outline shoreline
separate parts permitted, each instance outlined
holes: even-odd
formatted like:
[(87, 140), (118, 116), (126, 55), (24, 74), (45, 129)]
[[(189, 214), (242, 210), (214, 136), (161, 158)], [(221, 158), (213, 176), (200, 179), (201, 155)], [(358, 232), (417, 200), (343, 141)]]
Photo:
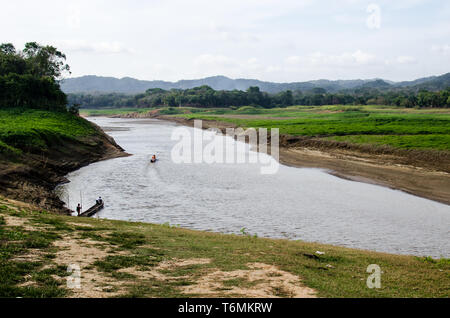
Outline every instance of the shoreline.
[[(14, 250), (4, 264), (14, 272), (10, 274), (16, 279), (0, 282), (3, 297), (36, 297), (37, 290), (39, 297), (99, 298), (118, 297), (148, 297), (157, 298), (180, 297), (188, 298), (233, 297), (261, 298), (348, 297), (352, 298), (375, 297), (401, 298), (408, 297), (446, 297), (448, 290), (448, 259), (399, 255), (318, 243), (280, 239), (258, 238), (251, 236), (214, 233), (140, 222), (132, 222), (58, 215), (36, 210), (30, 205), (0, 197), (0, 219), (5, 231), (14, 231), (22, 236), (8, 236), (7, 242), (24, 247)], [(382, 288), (374, 290), (366, 287), (368, 265), (379, 264), (384, 272)], [(82, 289), (66, 288), (66, 267), (72, 264), (78, 264), (83, 274)], [(36, 266), (29, 266), (24, 270), (16, 271), (18, 264), (32, 263)], [(23, 236), (27, 238), (25, 242), (15, 239)]]
[(63, 139), (59, 142), (51, 145), (43, 154), (33, 153), (27, 153), (19, 156), (12, 161), (4, 158), (0, 158), (0, 194), (10, 199), (25, 202), (56, 213), (69, 215), (72, 211), (65, 207), (65, 203), (58, 197), (54, 191), (59, 184), (68, 182), (66, 175), (83, 167), (96, 162), (122, 157), (129, 155), (119, 145), (96, 124), (89, 122), (95, 130), (95, 134), (75, 139)]
[[(28, 166), (20, 173), (10, 173), (19, 186), (13, 189), (24, 192), (19, 199), (0, 194), (0, 224), (6, 236), (3, 266), (9, 270), (7, 279), (0, 283), (1, 297), (68, 297), (72, 298), (143, 297), (159, 298), (178, 297), (248, 297), (264, 298), (343, 297), (353, 298), (374, 297), (446, 297), (449, 265), (448, 260), (378, 252), (319, 243), (278, 239), (258, 238), (247, 235), (234, 235), (191, 230), (156, 224), (59, 215), (33, 201), (33, 193), (44, 197), (50, 207), (54, 207), (52, 185), (57, 181), (61, 182), (68, 171), (73, 171), (91, 163), (129, 155), (95, 124), (99, 133), (82, 140), (52, 148), (44, 162), (35, 155), (28, 155)], [(367, 266), (375, 262), (380, 265), (387, 276), (380, 290), (366, 288)], [(67, 269), (70, 264), (78, 264), (83, 274), (82, 289), (66, 289)], [(10, 249), (10, 245), (21, 248)], [(32, 164), (30, 160), (39, 160)]]
[[(313, 139), (304, 139), (292, 136), (280, 135), (280, 163), (288, 166), (300, 168), (315, 168), (324, 169), (328, 173), (337, 177), (357, 182), (373, 184), (405, 192), (409, 194), (445, 204), (450, 206), (450, 174), (444, 166), (432, 166), (436, 163), (430, 161), (430, 165), (426, 166), (426, 160), (422, 160), (421, 164), (410, 164), (412, 158), (406, 158), (396, 154), (372, 153), (351, 149), (323, 146), (319, 141), (316, 146)], [(166, 115), (150, 115), (144, 114), (138, 117), (127, 115), (117, 115), (109, 117), (122, 118), (152, 118), (176, 123), (185, 126), (193, 127), (194, 121)], [(223, 130), (227, 128), (236, 128), (235, 125), (225, 122), (203, 120), (203, 129), (216, 128)]]

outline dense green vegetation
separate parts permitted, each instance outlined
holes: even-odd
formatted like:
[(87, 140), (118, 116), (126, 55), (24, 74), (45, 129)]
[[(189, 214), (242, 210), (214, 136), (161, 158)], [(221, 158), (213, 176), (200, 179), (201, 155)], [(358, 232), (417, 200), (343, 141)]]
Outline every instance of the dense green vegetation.
[(123, 107), (119, 108), (112, 108), (90, 109), (82, 109), (80, 110), (80, 114), (84, 116), (107, 116), (120, 115), (132, 113), (144, 113), (148, 112), (152, 110), (151, 108), (147, 108), (127, 107)]
[(279, 128), (282, 134), (316, 137), (358, 143), (385, 145), (401, 148), (408, 148), (450, 150), (450, 112), (444, 110), (437, 112), (430, 110), (404, 109), (369, 106), (360, 106), (356, 107), (342, 106), (303, 107), (295, 105), (295, 107), (272, 109), (261, 109), (249, 107), (244, 107), (237, 110), (221, 110), (209, 112), (177, 115), (187, 118), (191, 118), (215, 120), (230, 122), (242, 127)]
[(163, 106), (181, 106), (209, 108), (221, 107), (260, 106), (266, 108), (286, 107), (294, 105), (311, 105), (315, 106), (326, 105), (389, 105), (403, 107), (450, 107), (450, 88), (441, 91), (433, 92), (423, 90), (418, 92), (405, 90), (382, 92), (376, 88), (368, 87), (334, 93), (328, 93), (325, 89), (317, 88), (307, 91), (285, 91), (275, 94), (270, 94), (260, 91), (259, 87), (251, 87), (246, 91), (235, 90), (231, 91), (217, 91), (208, 86), (202, 86), (191, 89), (182, 90), (178, 89), (166, 90), (156, 88), (147, 90), (144, 94), (129, 95), (116, 93), (104, 94), (69, 94), (68, 97), (71, 104), (79, 104), (84, 108), (115, 107), (138, 107), (143, 108)]
[(29, 109), (0, 109), (0, 153), (14, 153), (40, 151), (44, 150), (54, 142), (60, 141), (63, 137), (71, 139), (92, 134), (95, 132), (91, 124), (83, 119), (67, 112), (59, 112)]
[(16, 51), (15, 47), (11, 44), (0, 44), (0, 108), (14, 108), (21, 107), (51, 110), (66, 111), (67, 97), (61, 90), (58, 81), (62, 74), (69, 71), (69, 66), (63, 62), (66, 58), (65, 55), (52, 46), (42, 46), (34, 42), (26, 43), (24, 51)]
[(280, 133), (301, 136), (306, 136), (355, 143), (377, 145), (387, 145), (398, 148), (409, 149), (421, 149), (450, 150), (450, 111), (446, 109), (430, 108), (426, 109), (406, 108), (372, 105), (348, 106), (330, 105), (332, 106), (292, 106), (284, 108), (267, 109), (260, 107), (245, 106), (236, 109), (224, 108), (216, 108), (212, 109), (183, 107), (141, 108), (125, 108), (83, 109), (82, 114), (89, 116), (107, 116), (135, 112), (145, 113), (150, 111), (156, 114), (187, 118), (229, 122), (242, 127), (280, 128)]
[(0, 153), (7, 154), (18, 154), (24, 151), (28, 152), (43, 151), (50, 145), (65, 138), (75, 138), (93, 133), (93, 128), (89, 123), (73, 114), (77, 112), (77, 108), (72, 108), (67, 111), (67, 97), (61, 90), (58, 81), (65, 72), (69, 72), (70, 68), (65, 62), (66, 56), (55, 48), (51, 46), (43, 46), (33, 42), (25, 43), (25, 48), (20, 52), (11, 44), (0, 44)]
[[(236, 274), (253, 270), (252, 263), (272, 265), (281, 271), (300, 276), (302, 285), (315, 289), (318, 297), (447, 297), (450, 291), (449, 271), (450, 265), (449, 260), (393, 255), (298, 241), (276, 240), (257, 238), (243, 231), (242, 235), (227, 235), (187, 230), (169, 226), (53, 215), (46, 212), (13, 205), (0, 197), (0, 297), (56, 297), (73, 296), (73, 290), (66, 288), (67, 265), (79, 263), (83, 249), (96, 254), (99, 259), (85, 260), (80, 264), (82, 273), (82, 289), (74, 292), (88, 293), (95, 289), (104, 297), (183, 297), (210, 296), (217, 297), (246, 296), (234, 294), (233, 287), (251, 291), (258, 290), (271, 279), (273, 288), (270, 293), (274, 296), (287, 297), (292, 296), (279, 272), (267, 271), (267, 279), (250, 280), (249, 276)], [(216, 281), (222, 288), (205, 289), (203, 294), (182, 292), (185, 287), (194, 286), (207, 276), (218, 272), (231, 273), (234, 279), (217, 276)], [(369, 275), (366, 271), (369, 264), (378, 264), (383, 271), (381, 289), (369, 289), (365, 283)], [(182, 263), (187, 260), (205, 260), (196, 264)], [(279, 276), (283, 283), (273, 285), (273, 279)], [(66, 242), (62, 247), (55, 243)], [(325, 254), (319, 255), (315, 252), (320, 251)]]

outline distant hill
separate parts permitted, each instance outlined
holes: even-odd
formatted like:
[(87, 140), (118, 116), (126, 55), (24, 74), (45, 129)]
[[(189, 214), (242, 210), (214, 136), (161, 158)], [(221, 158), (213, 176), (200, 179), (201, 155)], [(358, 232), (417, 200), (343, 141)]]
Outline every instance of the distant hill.
[(383, 80), (379, 79), (377, 80), (365, 83), (357, 88), (370, 88), (379, 89), (381, 90), (391, 88), (395, 86), (395, 84), (391, 84)]
[(266, 82), (253, 79), (233, 79), (223, 76), (216, 76), (193, 80), (181, 80), (177, 82), (159, 81), (152, 81), (138, 80), (133, 78), (127, 77), (120, 79), (112, 77), (86, 76), (66, 79), (61, 83), (62, 90), (67, 93), (118, 93), (131, 94), (142, 93), (151, 88), (159, 88), (167, 90), (172, 89), (188, 89), (204, 85), (207, 85), (216, 90), (245, 90), (252, 86), (257, 86), (263, 91), (271, 93), (276, 93), (287, 90), (296, 90), (307, 91), (316, 88), (323, 88), (330, 92), (361, 88), (375, 88), (380, 90), (399, 89), (407, 89), (418, 90), (422, 89), (435, 90), (439, 90), (450, 87), (450, 72), (441, 76), (436, 76), (418, 79), (413, 81), (399, 82), (397, 83), (380, 79), (360, 80), (319, 80), (303, 82), (283, 83)]
[(450, 73), (448, 73), (441, 76), (435, 77), (430, 78), (428, 81), (422, 82), (411, 87), (417, 90), (423, 89), (432, 90), (442, 90), (447, 88), (450, 87)]

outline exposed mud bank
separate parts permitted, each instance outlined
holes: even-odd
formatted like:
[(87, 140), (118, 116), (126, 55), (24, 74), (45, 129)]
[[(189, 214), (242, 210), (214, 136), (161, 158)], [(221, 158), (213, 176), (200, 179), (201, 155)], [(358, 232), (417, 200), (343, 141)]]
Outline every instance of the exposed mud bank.
[[(369, 145), (352, 144), (344, 142), (332, 141), (309, 137), (280, 135), (280, 162), (289, 166), (300, 167), (321, 168), (336, 176), (356, 181), (376, 184), (404, 191), (411, 194), (444, 203), (450, 205), (450, 152), (426, 150), (413, 150), (397, 149), (387, 146), (377, 147)], [(140, 118), (149, 117), (174, 122), (187, 126), (194, 126), (194, 121), (178, 117), (150, 114), (128, 114), (127, 118)], [(237, 128), (233, 124), (225, 122), (203, 120), (203, 129), (218, 128), (225, 132), (226, 128)]]
[(67, 182), (65, 175), (82, 167), (98, 161), (120, 157), (128, 155), (124, 151), (112, 138), (104, 133), (99, 126), (92, 124), (96, 128), (96, 133), (87, 137), (72, 139), (65, 138), (56, 143), (49, 144), (47, 149), (43, 150), (39, 153), (24, 153), (13, 158), (0, 155), (0, 194), (9, 198), (33, 204), (35, 206), (58, 213), (65, 214), (70, 213), (64, 206), (64, 202), (59, 199), (54, 192), (55, 187), (61, 183)]

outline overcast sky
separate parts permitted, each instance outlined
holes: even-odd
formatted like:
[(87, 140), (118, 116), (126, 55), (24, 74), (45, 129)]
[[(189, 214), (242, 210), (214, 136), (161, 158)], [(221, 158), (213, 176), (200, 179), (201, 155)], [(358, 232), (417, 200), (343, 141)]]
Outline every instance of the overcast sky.
[(66, 54), (74, 76), (91, 75), (122, 77), (127, 76), (150, 80), (158, 79), (171, 81), (221, 75), (233, 78), (255, 78), (268, 81), (287, 82), (326, 78), (330, 79), (383, 78), (390, 80), (408, 80), (450, 72), (450, 1), (446, 0), (316, 0), (164, 0), (148, 0), (28, 1), (20, 0), (8, 1), (2, 0), (0, 14), (0, 42), (11, 42), (21, 49), (25, 42), (33, 41), (56, 46)]

